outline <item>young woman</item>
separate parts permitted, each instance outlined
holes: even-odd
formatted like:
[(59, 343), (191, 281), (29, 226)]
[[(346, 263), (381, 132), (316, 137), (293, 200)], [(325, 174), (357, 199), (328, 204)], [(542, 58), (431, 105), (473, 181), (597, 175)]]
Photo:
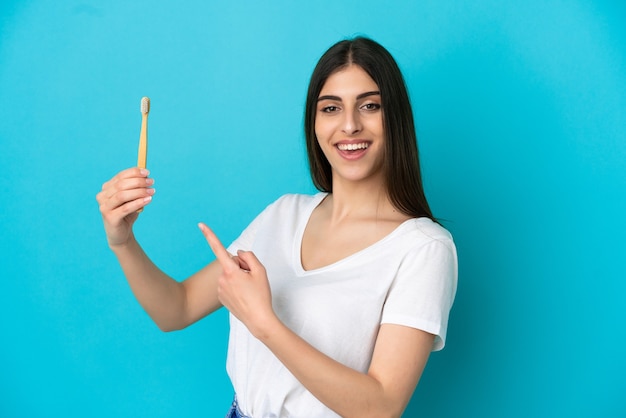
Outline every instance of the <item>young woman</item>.
[(115, 253), (137, 299), (163, 331), (182, 329), (223, 306), (231, 312), (227, 369), (237, 395), (228, 417), (400, 417), (415, 389), (431, 351), (444, 347), (449, 312), (456, 292), (457, 258), (451, 235), (433, 218), (423, 192), (412, 112), (404, 80), (392, 56), (381, 45), (364, 37), (338, 42), (323, 55), (313, 73), (307, 94), (305, 132), (312, 179), (320, 193), (313, 195), (285, 195), (267, 207), (226, 250), (208, 226), (199, 224), (217, 259), (181, 283), (161, 272), (142, 251), (131, 230), (139, 209), (150, 203), (154, 188), (146, 170), (130, 167), (106, 182), (97, 197), (110, 247)]

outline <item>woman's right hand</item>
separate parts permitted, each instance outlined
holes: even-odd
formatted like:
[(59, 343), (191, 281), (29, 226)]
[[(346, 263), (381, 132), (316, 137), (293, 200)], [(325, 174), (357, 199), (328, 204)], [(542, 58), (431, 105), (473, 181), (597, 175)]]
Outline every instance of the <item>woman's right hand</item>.
[(104, 183), (101, 190), (96, 197), (103, 220), (108, 243), (111, 248), (124, 245), (128, 242), (132, 232), (132, 226), (139, 215), (138, 210), (149, 204), (155, 191), (152, 187), (154, 180), (148, 177), (150, 171), (135, 167), (121, 171), (108, 181)]

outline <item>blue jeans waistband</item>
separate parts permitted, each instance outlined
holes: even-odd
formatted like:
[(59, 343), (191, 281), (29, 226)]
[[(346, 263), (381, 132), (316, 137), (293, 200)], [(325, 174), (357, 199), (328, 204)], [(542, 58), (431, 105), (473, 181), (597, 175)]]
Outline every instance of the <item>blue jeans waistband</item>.
[(235, 396), (232, 403), (230, 408), (225, 418), (250, 418), (242, 413), (239, 408), (238, 405), (236, 396)]

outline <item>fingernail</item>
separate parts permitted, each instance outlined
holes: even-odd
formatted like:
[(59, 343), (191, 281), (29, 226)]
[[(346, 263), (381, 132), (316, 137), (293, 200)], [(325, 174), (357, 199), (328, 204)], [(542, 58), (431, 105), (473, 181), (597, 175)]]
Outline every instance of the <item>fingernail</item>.
[(153, 188), (148, 188), (147, 191), (148, 194), (152, 195), (154, 194), (156, 190)]
[(150, 178), (146, 178), (146, 182), (149, 186), (150, 185), (154, 184), (154, 179)]
[(148, 196), (144, 198), (144, 202), (148, 202), (152, 200), (152, 196)]
[(144, 176), (148, 176), (149, 174), (149, 170), (143, 168), (141, 169), (140, 170), (140, 174)]

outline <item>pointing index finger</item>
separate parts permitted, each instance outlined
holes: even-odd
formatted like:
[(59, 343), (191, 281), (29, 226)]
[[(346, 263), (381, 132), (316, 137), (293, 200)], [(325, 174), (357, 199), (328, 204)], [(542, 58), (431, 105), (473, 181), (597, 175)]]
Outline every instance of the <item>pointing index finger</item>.
[(203, 223), (197, 224), (205, 237), (210, 247), (223, 268), (226, 268), (234, 263), (230, 255), (219, 239), (211, 229), (207, 225)]

